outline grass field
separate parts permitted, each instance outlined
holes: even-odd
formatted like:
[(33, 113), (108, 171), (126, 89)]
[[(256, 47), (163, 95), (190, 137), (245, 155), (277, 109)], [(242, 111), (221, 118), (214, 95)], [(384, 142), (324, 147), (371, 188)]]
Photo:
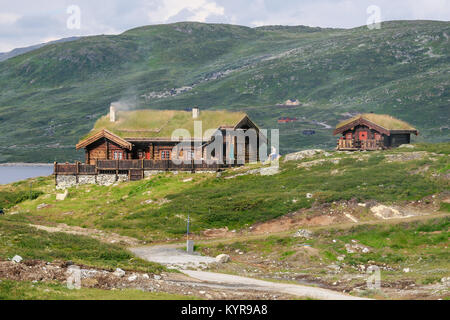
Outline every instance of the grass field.
[(180, 295), (158, 292), (154, 293), (128, 289), (124, 290), (104, 290), (88, 288), (82, 288), (79, 290), (71, 290), (63, 285), (55, 283), (35, 283), (19, 281), (0, 280), (0, 300), (193, 300), (198, 298)]
[(135, 257), (127, 250), (123, 247), (118, 245), (103, 243), (92, 238), (62, 233), (49, 233), (45, 231), (39, 231), (23, 223), (13, 221), (6, 217), (0, 217), (0, 259), (6, 260), (18, 255), (25, 259), (36, 259), (50, 262), (55, 260), (64, 261), (71, 261), (78, 264), (94, 267), (110, 269), (121, 268), (125, 270), (137, 270), (152, 273), (159, 273), (166, 269), (158, 264), (145, 261)]

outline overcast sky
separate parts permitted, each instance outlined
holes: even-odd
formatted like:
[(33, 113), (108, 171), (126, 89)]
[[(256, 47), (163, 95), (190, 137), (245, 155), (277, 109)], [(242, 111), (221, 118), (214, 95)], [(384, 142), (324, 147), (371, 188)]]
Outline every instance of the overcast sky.
[(240, 24), (253, 27), (263, 25), (299, 25), (349, 28), (365, 25), (369, 17), (376, 13), (367, 9), (374, 5), (380, 8), (381, 21), (424, 19), (450, 21), (450, 0), (103, 0), (0, 0), (0, 52), (8, 51), (14, 48), (26, 46), (72, 36), (106, 34), (117, 34), (129, 29), (144, 25), (188, 21)]

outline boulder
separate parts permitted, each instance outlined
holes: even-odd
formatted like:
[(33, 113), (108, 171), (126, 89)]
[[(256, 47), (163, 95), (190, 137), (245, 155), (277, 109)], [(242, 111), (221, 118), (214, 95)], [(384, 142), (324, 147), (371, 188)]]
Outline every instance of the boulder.
[(310, 150), (306, 150), (300, 151), (295, 153), (287, 154), (284, 159), (284, 162), (291, 161), (297, 161), (312, 157), (319, 154), (323, 154), (324, 152), (324, 150), (318, 149), (312, 149)]
[(219, 263), (226, 263), (230, 261), (231, 259), (229, 255), (225, 254), (221, 254), (216, 257), (216, 261)]

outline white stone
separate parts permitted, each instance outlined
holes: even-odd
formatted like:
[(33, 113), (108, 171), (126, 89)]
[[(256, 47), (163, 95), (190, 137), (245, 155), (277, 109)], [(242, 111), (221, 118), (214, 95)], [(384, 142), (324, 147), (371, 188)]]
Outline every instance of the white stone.
[(16, 263), (20, 263), (23, 259), (21, 256), (17, 255), (15, 255), (12, 259), (12, 261)]
[(309, 193), (307, 193), (306, 196), (306, 198), (310, 199), (313, 198), (313, 194)]
[(128, 281), (131, 282), (135, 281), (137, 279), (137, 275), (133, 275), (129, 277), (128, 276)]
[(116, 276), (121, 277), (125, 276), (126, 272), (125, 274), (125, 271), (119, 268), (117, 268), (113, 274)]
[(404, 273), (408, 273), (412, 270), (409, 268), (404, 268), (403, 271)]
[(154, 274), (156, 275), (153, 276), (154, 280), (161, 280), (162, 277), (159, 275)]
[(66, 189), (64, 193), (60, 194), (56, 194), (56, 200), (59, 201), (64, 201), (68, 195), (68, 190)]
[(226, 263), (230, 261), (230, 256), (226, 254), (221, 254), (216, 257), (216, 261), (219, 263)]

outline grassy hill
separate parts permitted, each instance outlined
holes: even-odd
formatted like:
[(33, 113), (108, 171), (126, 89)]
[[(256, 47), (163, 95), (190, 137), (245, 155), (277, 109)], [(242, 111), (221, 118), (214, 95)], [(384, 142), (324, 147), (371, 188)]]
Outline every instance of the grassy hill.
[[(421, 131), (419, 141), (445, 141), (449, 139), (449, 47), (450, 23), (430, 21), (395, 21), (383, 23), (381, 30), (370, 30), (365, 27), (350, 29), (330, 29), (278, 26), (254, 28), (228, 25), (189, 23), (149, 26), (130, 30), (120, 35), (86, 37), (72, 42), (52, 44), (0, 63), (0, 162), (23, 161), (63, 161), (81, 159), (83, 154), (75, 152), (74, 144), (89, 132), (97, 119), (106, 114), (111, 102), (121, 100), (136, 108), (171, 109), (183, 110), (195, 105), (205, 109), (245, 110), (262, 128), (279, 128), (282, 154), (311, 146), (330, 148), (336, 144), (331, 128), (354, 113), (371, 111), (390, 114), (408, 122)], [(275, 105), (290, 98), (298, 98), (302, 105), (292, 108), (283, 108)], [(276, 120), (281, 116), (293, 116), (299, 118), (299, 122), (279, 125)], [(301, 134), (304, 129), (312, 129), (317, 132), (312, 137)]]
[[(183, 237), (186, 231), (186, 220), (189, 213), (191, 220), (191, 231), (196, 232), (211, 228), (244, 229), (254, 224), (269, 221), (294, 212), (324, 215), (330, 208), (337, 214), (342, 203), (346, 209), (348, 202), (374, 202), (394, 204), (418, 201), (427, 198), (427, 203), (436, 202), (433, 210), (449, 211), (449, 204), (443, 200), (450, 187), (448, 178), (449, 164), (449, 144), (422, 145), (412, 149), (401, 149), (385, 152), (380, 151), (362, 154), (334, 152), (327, 155), (319, 155), (299, 161), (282, 162), (278, 175), (264, 176), (249, 172), (254, 166), (228, 170), (219, 177), (214, 174), (160, 174), (150, 179), (107, 187), (95, 185), (86, 185), (71, 188), (65, 201), (56, 201), (54, 178), (41, 178), (33, 183), (36, 196), (8, 209), (8, 213), (17, 213), (11, 216), (18, 221), (40, 224), (43, 220), (75, 226), (105, 230), (147, 241), (178, 237)], [(22, 193), (29, 190), (29, 182), (21, 182), (0, 188), (0, 193)], [(372, 216), (367, 208), (359, 214), (363, 220)], [(445, 193), (442, 199), (428, 197)], [(9, 203), (4, 200), (3, 206), (7, 208)]]

